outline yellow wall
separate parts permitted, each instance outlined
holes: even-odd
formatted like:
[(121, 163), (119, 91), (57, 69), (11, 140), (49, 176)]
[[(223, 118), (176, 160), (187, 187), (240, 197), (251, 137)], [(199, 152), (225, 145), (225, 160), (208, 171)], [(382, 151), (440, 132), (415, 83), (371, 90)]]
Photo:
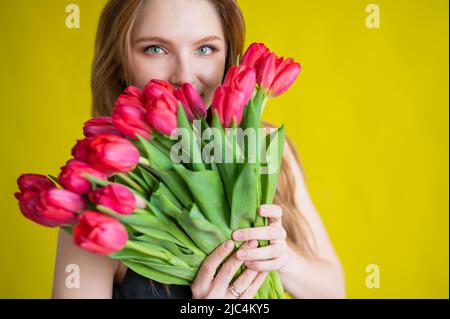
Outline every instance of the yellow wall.
[[(417, 0), (373, 1), (380, 6), (380, 29), (367, 29), (365, 7), (372, 1), (352, 0), (343, 1), (239, 0), (247, 20), (248, 34), (247, 42), (261, 41), (280, 54), (293, 57), (302, 63), (303, 70), (297, 83), (286, 95), (269, 103), (264, 119), (277, 124), (285, 123), (289, 135), (297, 145), (307, 176), (311, 195), (323, 219), (346, 271), (348, 297), (353, 298), (448, 298), (448, 234), (448, 2), (444, 0)], [(96, 23), (104, 1), (76, 0), (81, 10), (81, 29), (66, 29), (66, 1), (42, 0), (0, 1), (0, 62), (2, 95), (0, 113), (3, 148), (1, 159), (2, 222), (0, 228), (1, 255), (0, 270), (0, 298), (46, 298), (50, 296), (57, 231), (34, 225), (20, 215), (13, 194), (16, 189), (15, 181), (20, 172), (56, 173), (70, 155), (70, 148), (81, 135), (81, 125), (89, 116), (90, 95), (89, 77)], [(380, 266), (380, 289), (370, 289), (365, 286), (366, 268), (370, 263)]]

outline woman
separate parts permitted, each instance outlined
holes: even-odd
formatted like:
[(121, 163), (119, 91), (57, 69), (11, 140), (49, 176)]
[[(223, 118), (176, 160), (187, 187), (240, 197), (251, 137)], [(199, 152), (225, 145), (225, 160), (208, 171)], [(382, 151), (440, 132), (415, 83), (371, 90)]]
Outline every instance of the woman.
[[(219, 268), (219, 266), (232, 250), (231, 240), (226, 242), (204, 260), (192, 286), (169, 286), (150, 281), (128, 269), (121, 262), (108, 257), (95, 255), (77, 248), (67, 234), (60, 231), (55, 271), (53, 298), (252, 298), (264, 280), (267, 272), (277, 270), (286, 291), (294, 298), (345, 298), (344, 277), (342, 268), (319, 216), (307, 192), (304, 178), (294, 146), (287, 140), (274, 205), (262, 205), (258, 213), (269, 218), (269, 226), (234, 231), (233, 238), (247, 242)], [(207, 105), (211, 104), (215, 88), (220, 85), (227, 70), (243, 52), (245, 29), (242, 13), (234, 0), (110, 0), (102, 13), (98, 29), (92, 74), (93, 116), (109, 116), (116, 99), (126, 85), (134, 85), (143, 88), (150, 79), (162, 79), (177, 87), (188, 81), (196, 88)], [(80, 268), (80, 287), (76, 289), (66, 287), (66, 266), (74, 263)], [(249, 268), (231, 283), (234, 272), (243, 264)], [(256, 240), (270, 240), (270, 246), (257, 248)]]

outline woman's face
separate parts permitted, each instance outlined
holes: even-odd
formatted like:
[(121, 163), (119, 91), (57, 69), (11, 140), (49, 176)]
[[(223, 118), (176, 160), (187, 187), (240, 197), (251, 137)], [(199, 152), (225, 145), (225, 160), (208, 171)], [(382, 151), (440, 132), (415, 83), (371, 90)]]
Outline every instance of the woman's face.
[(132, 36), (132, 62), (133, 84), (142, 88), (152, 79), (160, 79), (169, 82), (176, 88), (187, 82), (194, 86), (208, 106), (212, 103), (214, 90), (221, 83), (224, 73), (227, 50), (221, 21), (212, 3), (207, 0), (147, 0), (142, 12), (136, 22)]

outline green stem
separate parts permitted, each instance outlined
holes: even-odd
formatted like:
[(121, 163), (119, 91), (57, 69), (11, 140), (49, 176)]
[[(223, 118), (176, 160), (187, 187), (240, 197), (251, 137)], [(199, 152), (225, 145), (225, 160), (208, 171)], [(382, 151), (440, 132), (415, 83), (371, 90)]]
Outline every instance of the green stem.
[(139, 160), (139, 164), (141, 164), (145, 166), (150, 166), (150, 164), (149, 160), (143, 157), (140, 157)]
[(125, 182), (129, 184), (129, 186), (133, 188), (143, 194), (147, 193), (146, 192), (142, 187), (127, 175), (123, 173), (119, 173), (116, 175), (125, 181)]

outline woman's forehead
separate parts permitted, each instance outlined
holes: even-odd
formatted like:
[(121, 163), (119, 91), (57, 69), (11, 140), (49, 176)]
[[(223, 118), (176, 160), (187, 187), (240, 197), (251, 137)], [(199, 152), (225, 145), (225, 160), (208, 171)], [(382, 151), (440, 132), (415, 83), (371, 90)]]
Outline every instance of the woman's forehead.
[(222, 23), (214, 6), (209, 0), (147, 0), (136, 22), (133, 34), (135, 41), (140, 38), (145, 37), (158, 37), (170, 40), (181, 41), (179, 40), (190, 41), (197, 41), (203, 38), (214, 36), (223, 39)]

